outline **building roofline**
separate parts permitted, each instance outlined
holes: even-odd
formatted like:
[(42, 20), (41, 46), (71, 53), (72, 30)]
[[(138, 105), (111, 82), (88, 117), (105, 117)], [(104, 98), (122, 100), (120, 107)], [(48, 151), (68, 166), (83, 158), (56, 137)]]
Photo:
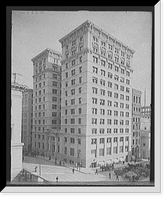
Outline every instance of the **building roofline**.
[(79, 29), (84, 25), (87, 24), (91, 24), (92, 25), (99, 30), (101, 31), (99, 32), (103, 32), (109, 37), (110, 37), (121, 44), (122, 45), (126, 47), (127, 48), (132, 51), (133, 55), (135, 52), (136, 51), (124, 43), (120, 41), (120, 40), (108, 33), (104, 30), (99, 27), (90, 21), (88, 20), (85, 21), (85, 22), (80, 25), (70, 32), (60, 39), (59, 42), (62, 43), (62, 41), (75, 32)]
[(49, 48), (46, 48), (46, 49), (31, 59), (31, 61), (33, 61), (37, 59), (38, 57), (46, 52), (47, 53), (50, 51), (52, 51), (56, 53), (58, 55), (62, 57), (62, 54), (59, 52)]

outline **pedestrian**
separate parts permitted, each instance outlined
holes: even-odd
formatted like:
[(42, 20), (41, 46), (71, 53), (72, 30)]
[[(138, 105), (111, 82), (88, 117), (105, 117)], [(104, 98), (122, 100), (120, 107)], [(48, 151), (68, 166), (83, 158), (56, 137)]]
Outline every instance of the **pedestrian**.
[(57, 158), (55, 158), (55, 166), (57, 162)]
[(109, 179), (111, 179), (111, 171), (109, 174)]
[(119, 177), (117, 173), (116, 175), (116, 180), (120, 181), (119, 180)]
[(96, 168), (95, 174), (99, 175), (98, 174), (98, 170)]
[(37, 172), (37, 165), (35, 168), (35, 172)]
[(58, 175), (56, 178), (56, 182), (58, 182)]
[(74, 167), (72, 170), (72, 171), (74, 175)]

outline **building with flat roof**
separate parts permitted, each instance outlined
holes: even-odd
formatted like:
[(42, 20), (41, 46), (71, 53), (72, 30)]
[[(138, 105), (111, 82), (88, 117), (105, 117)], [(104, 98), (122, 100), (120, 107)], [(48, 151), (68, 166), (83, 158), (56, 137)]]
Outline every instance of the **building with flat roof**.
[(58, 157), (67, 163), (76, 165), (80, 164), (84, 167), (95, 167), (99, 165), (104, 165), (119, 161), (128, 160), (131, 152), (131, 143), (132, 137), (131, 130), (132, 108), (132, 86), (133, 58), (134, 50), (125, 44), (95, 25), (91, 21), (86, 21), (61, 39), (59, 40), (62, 45), (62, 91), (61, 114), (61, 128), (59, 140), (57, 149), (59, 149)]
[(141, 158), (146, 159), (150, 159), (150, 150), (151, 134), (151, 108), (150, 106), (146, 106), (141, 108), (141, 117), (142, 115), (141, 120), (141, 141), (140, 154)]
[(33, 65), (33, 118), (32, 141), (32, 150), (39, 154), (47, 156), (55, 156), (56, 152), (56, 144), (57, 140), (56, 138), (59, 131), (61, 127), (61, 73), (61, 54), (54, 50), (48, 48), (36, 56), (32, 59)]
[(133, 88), (132, 91), (132, 157), (135, 159), (140, 158), (140, 134), (141, 118), (141, 96), (142, 92), (138, 90)]
[(22, 95), (22, 139), (21, 139), (23, 144), (24, 142), (23, 150), (31, 152), (32, 150), (32, 132), (33, 114), (33, 89), (28, 89), (24, 91)]

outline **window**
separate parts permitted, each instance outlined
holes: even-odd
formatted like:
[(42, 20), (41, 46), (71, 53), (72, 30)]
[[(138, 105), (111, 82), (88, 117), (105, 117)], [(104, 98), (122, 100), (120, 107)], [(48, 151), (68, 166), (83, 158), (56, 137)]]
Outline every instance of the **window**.
[(82, 73), (82, 67), (83, 66), (79, 67), (79, 73)]
[(79, 57), (79, 61), (81, 64), (82, 60), (82, 56)]
[(81, 128), (78, 128), (78, 134), (81, 134)]
[(94, 56), (93, 57), (93, 62), (98, 63), (98, 58)]
[(101, 60), (101, 65), (104, 66), (105, 66), (105, 61), (103, 60)]
[(114, 84), (114, 89), (117, 90), (118, 90), (119, 87), (118, 84)]
[(126, 92), (129, 93), (130, 92), (130, 88), (126, 87)]
[[(123, 77), (120, 77), (120, 82), (124, 83), (124, 79), (125, 80)], [(121, 88), (121, 87), (120, 86), (120, 88)]]
[(120, 111), (120, 117), (124, 117), (124, 112), (122, 111)]
[(76, 50), (72, 50), (72, 55), (75, 55), (76, 54)]
[(93, 69), (93, 73), (98, 73), (98, 68), (94, 66), (91, 68)]
[(104, 119), (100, 119), (100, 124), (104, 124), (103, 125), (105, 124), (105, 120)]
[(122, 153), (123, 153), (124, 146), (123, 148), (123, 146), (119, 146), (119, 152)]
[(105, 115), (105, 109), (100, 109), (100, 115)]
[(124, 133), (124, 129), (122, 128), (120, 128), (120, 133)]
[(76, 45), (76, 40), (73, 40), (72, 42), (72, 46)]
[(112, 120), (111, 119), (107, 119), (107, 124), (110, 125), (112, 124)]
[(100, 138), (100, 144), (104, 143), (102, 144), (104, 144), (105, 140), (104, 138)]
[(94, 87), (92, 87), (92, 90), (93, 94), (97, 94), (98, 89)]
[(104, 95), (103, 96), (105, 95), (105, 90), (101, 89), (100, 90), (100, 95)]
[(104, 134), (105, 133), (105, 129), (101, 128), (100, 128), (99, 132), (100, 134)]
[(104, 86), (105, 86), (105, 80), (101, 79), (100, 80), (100, 84)]
[(109, 82), (108, 80), (108, 87), (112, 88), (112, 82)]
[(74, 156), (74, 148), (70, 148), (70, 156)]
[(129, 96), (126, 96), (126, 100), (129, 101)]
[(111, 69), (112, 69), (112, 64), (110, 63), (108, 63), (108, 68)]
[(82, 77), (79, 77), (79, 83), (82, 83)]
[(97, 129), (95, 128), (92, 129), (92, 134), (97, 134)]
[(118, 125), (118, 120), (114, 119), (114, 125)]
[(99, 156), (104, 156), (104, 149), (102, 148), (103, 149), (99, 149)]
[(75, 95), (75, 89), (72, 89), (71, 91), (71, 95)]
[(130, 76), (130, 72), (128, 71), (126, 71), (126, 75), (129, 76)]
[(78, 108), (78, 113), (81, 114), (82, 112), (82, 108)]
[(98, 37), (97, 39), (94, 35), (93, 37), (93, 41), (98, 42)]
[(126, 79), (126, 84), (130, 85), (128, 84), (130, 84), (130, 80)]
[(92, 108), (92, 114), (97, 114), (97, 108)]
[(73, 69), (72, 71), (71, 69), (71, 74), (72, 76), (75, 75), (75, 69)]
[(101, 69), (101, 75), (104, 76), (105, 76), (105, 71)]
[(110, 116), (112, 115), (112, 110), (107, 110), (107, 115), (111, 115)]
[(75, 64), (75, 60), (72, 60), (72, 66), (76, 65)]
[(92, 102), (93, 104), (97, 104), (97, 98), (92, 98)]
[(120, 99), (123, 100), (124, 100), (124, 95), (122, 94), (120, 94)]
[(78, 118), (78, 124), (81, 124), (81, 118)]
[(52, 124), (56, 124), (56, 120), (52, 120)]
[(112, 73), (108, 72), (108, 78), (111, 78), (112, 80)]
[(112, 101), (108, 100), (107, 102), (108, 106), (112, 106)]
[(79, 95), (82, 91), (82, 87), (79, 87)]
[(79, 104), (83, 103), (82, 102), (82, 98), (80, 96), (79, 100)]
[(56, 104), (52, 104), (52, 109), (57, 109), (57, 105)]
[(114, 78), (114, 80), (118, 81), (119, 80), (119, 76), (115, 75)]
[(92, 118), (92, 124), (97, 124), (97, 119), (96, 118)]
[(75, 133), (75, 128), (71, 128), (71, 133)]
[(71, 99), (71, 105), (75, 105), (75, 99)]
[(124, 69), (121, 68), (121, 73), (124, 74), (125, 73)]
[(97, 143), (97, 139), (93, 138), (95, 139), (91, 139), (91, 144), (96, 144)]
[(92, 82), (96, 84), (98, 83), (98, 78), (94, 77), (92, 77)]
[(115, 48), (115, 53), (118, 54), (119, 54), (119, 49)]
[(52, 112), (52, 117), (56, 117), (57, 116), (57, 112)]
[(52, 92), (53, 94), (57, 94), (57, 90), (56, 89), (52, 89)]
[(75, 85), (75, 79), (72, 79), (71, 81), (71, 85)]
[(52, 74), (53, 79), (57, 79), (57, 74), (52, 73), (54, 74)]
[(118, 93), (114, 93), (114, 98), (118, 98)]
[(75, 124), (75, 118), (71, 118), (71, 124)]
[(114, 111), (114, 116), (118, 116), (118, 111)]
[(57, 101), (57, 97), (52, 97), (52, 101), (56, 101), (55, 102)]
[(128, 109), (129, 109), (129, 104), (125, 104), (125, 108)]
[(75, 114), (75, 109), (71, 109), (71, 114)]
[(125, 133), (129, 133), (129, 129), (127, 127), (125, 130)]
[(105, 100), (104, 99), (100, 99), (100, 105), (105, 105)]

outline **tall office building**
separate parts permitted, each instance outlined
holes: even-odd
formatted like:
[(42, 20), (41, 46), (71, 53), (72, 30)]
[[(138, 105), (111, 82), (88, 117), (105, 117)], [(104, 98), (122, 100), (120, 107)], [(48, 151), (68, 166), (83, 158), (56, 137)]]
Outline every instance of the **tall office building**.
[(72, 164), (76, 164), (81, 163), (83, 167), (95, 167), (98, 165), (104, 165), (119, 161), (128, 160), (131, 149), (131, 134), (132, 86), (131, 86), (133, 67), (133, 58), (134, 50), (123, 43), (89, 21), (87, 21), (62, 38), (60, 41), (62, 45), (62, 91), (61, 118), (62, 128), (60, 134), (60, 158), (66, 162)]
[(61, 120), (60, 122), (61, 96), (61, 54), (53, 50), (47, 48), (47, 49), (42, 52), (36, 56), (32, 59), (33, 65), (33, 119), (32, 142), (32, 146), (33, 150), (46, 156), (55, 156), (56, 150), (56, 138), (59, 131), (61, 127), (60, 126)]
[(141, 91), (138, 90), (133, 88), (132, 91), (132, 155), (134, 159), (136, 158), (140, 158), (140, 133), (141, 117)]
[(24, 151), (29, 151), (29, 153), (32, 149), (32, 127), (33, 117), (32, 119), (33, 113), (33, 89), (28, 89), (24, 91), (23, 90), (22, 99), (22, 140), (21, 138), (23, 144), (25, 145), (23, 147)]
[(151, 108), (150, 106), (146, 106), (141, 108), (141, 116), (142, 114), (141, 121), (141, 143), (140, 154), (141, 158), (145, 159), (149, 159), (150, 157), (150, 150), (151, 134)]

